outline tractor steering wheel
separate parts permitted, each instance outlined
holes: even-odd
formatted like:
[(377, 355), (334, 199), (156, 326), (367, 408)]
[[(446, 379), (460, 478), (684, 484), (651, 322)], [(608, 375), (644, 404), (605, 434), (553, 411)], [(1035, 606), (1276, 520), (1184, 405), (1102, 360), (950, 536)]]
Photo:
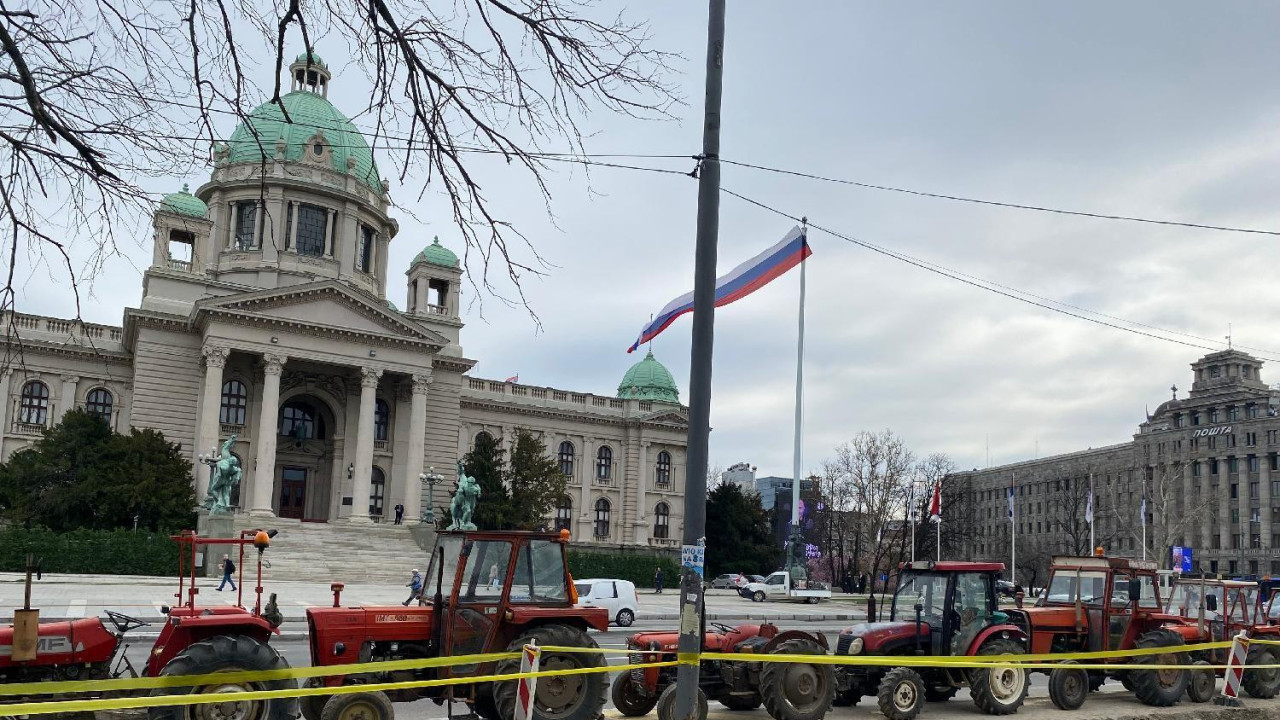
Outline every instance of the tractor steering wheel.
[(732, 632), (734, 628), (719, 622), (713, 622), (709, 623), (713, 628), (721, 632), (726, 633)]
[(151, 625), (149, 623), (133, 617), (109, 610), (105, 610), (104, 612), (115, 627), (118, 635), (123, 635), (131, 630)]

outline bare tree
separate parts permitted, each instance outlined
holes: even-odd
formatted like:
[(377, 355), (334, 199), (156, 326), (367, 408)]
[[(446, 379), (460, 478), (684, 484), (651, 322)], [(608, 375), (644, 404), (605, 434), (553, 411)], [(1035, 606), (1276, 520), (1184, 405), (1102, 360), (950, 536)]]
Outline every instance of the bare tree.
[[(665, 79), (672, 56), (654, 48), (647, 27), (586, 0), (372, 0), (358, 5), (334, 0), (263, 2), (215, 0), (43, 0), (18, 8), (0, 7), (0, 219), (5, 227), (7, 273), (0, 294), (0, 310), (12, 310), (19, 252), (39, 266), (49, 252), (76, 292), (78, 314), (81, 286), (115, 252), (129, 218), (140, 219), (151, 204), (142, 181), (204, 166), (228, 119), (244, 120), (261, 101), (273, 102), (290, 122), (282, 100), (281, 75), (290, 49), (305, 50), (307, 64), (317, 41), (333, 35), (346, 39), (354, 64), (368, 79), (367, 113), (374, 146), (390, 147), (401, 182), (413, 178), (419, 195), (436, 191), (447, 197), (467, 247), (463, 259), (473, 283), (507, 302), (522, 302), (521, 277), (547, 269), (532, 243), (499, 214), (483, 191), (477, 159), (489, 154), (524, 170), (549, 205), (548, 162), (566, 158), (542, 149), (582, 153), (585, 117), (595, 109), (637, 117), (665, 117), (677, 99)], [(77, 239), (93, 243), (88, 265), (75, 268), (67, 245)], [(274, 67), (274, 85), (262, 89), (253, 81), (264, 59)], [(494, 271), (505, 277), (516, 295), (508, 300), (492, 281)], [(275, 149), (261, 148), (264, 164)]]
[[(856, 524), (853, 529), (858, 543), (867, 542), (872, 549), (869, 570), (873, 577), (891, 555), (893, 544), (891, 536), (906, 524), (904, 519), (916, 458), (902, 440), (889, 429), (879, 433), (861, 432), (850, 441), (836, 448), (836, 456), (827, 465), (827, 473), (832, 474), (848, 485), (848, 492)], [(861, 554), (859, 548), (854, 557)]]
[[(1216, 510), (1218, 498), (1211, 494), (1199, 492), (1199, 481), (1183, 475), (1190, 467), (1182, 460), (1171, 460), (1147, 467), (1145, 480), (1147, 557), (1160, 561), (1162, 567), (1168, 569), (1171, 559), (1168, 551), (1173, 545), (1185, 544), (1186, 538), (1199, 534), (1201, 524)], [(1135, 522), (1131, 523), (1128, 532), (1142, 543), (1141, 517), (1141, 500), (1139, 505), (1131, 509)], [(1251, 518), (1241, 518), (1242, 525), (1249, 527), (1256, 522)], [(1251, 533), (1244, 538), (1245, 542), (1251, 541)]]

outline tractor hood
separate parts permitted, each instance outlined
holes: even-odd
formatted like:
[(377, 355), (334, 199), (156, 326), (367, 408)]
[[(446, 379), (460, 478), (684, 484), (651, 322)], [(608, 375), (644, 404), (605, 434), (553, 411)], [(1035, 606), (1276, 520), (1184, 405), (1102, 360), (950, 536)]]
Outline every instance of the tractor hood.
[[(900, 641), (909, 641), (915, 638), (917, 624), (913, 621), (901, 621), (899, 622), (877, 622), (863, 623), (851, 626), (841, 631), (837, 647), (837, 654), (847, 654), (847, 650), (854, 639), (859, 637), (862, 641), (861, 653), (875, 653), (881, 650), (887, 645), (895, 644)], [(931, 628), (927, 622), (921, 622), (920, 627), (921, 637), (928, 637)]]

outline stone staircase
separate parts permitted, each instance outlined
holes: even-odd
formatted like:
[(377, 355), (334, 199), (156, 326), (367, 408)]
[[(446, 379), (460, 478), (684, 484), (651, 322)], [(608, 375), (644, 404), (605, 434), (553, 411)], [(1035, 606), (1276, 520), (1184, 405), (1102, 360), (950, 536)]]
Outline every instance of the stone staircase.
[(309, 523), (279, 518), (263, 521), (245, 516), (236, 516), (235, 530), (260, 528), (280, 530), (266, 554), (272, 566), (264, 570), (264, 581), (281, 580), (325, 583), (340, 581), (350, 585), (365, 583), (405, 583), (412, 569), (416, 568), (425, 573), (431, 552), (420, 547), (408, 525), (397, 526), (389, 523), (354, 525), (345, 522)]

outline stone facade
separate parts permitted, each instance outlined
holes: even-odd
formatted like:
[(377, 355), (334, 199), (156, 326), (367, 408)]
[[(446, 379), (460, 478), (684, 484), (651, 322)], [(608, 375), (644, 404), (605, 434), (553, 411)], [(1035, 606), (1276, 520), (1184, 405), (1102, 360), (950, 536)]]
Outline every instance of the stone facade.
[(1045, 545), (1045, 552), (1087, 552), (1090, 479), (1093, 487), (1094, 540), (1110, 554), (1134, 557), (1142, 555), (1144, 497), (1147, 555), (1167, 568), (1171, 546), (1190, 547), (1200, 570), (1234, 576), (1280, 575), (1280, 393), (1262, 381), (1260, 360), (1236, 349), (1212, 353), (1191, 364), (1193, 379), (1189, 394), (1164, 402), (1140, 424), (1131, 442), (953, 475), (943, 485), (955, 511), (948, 514), (964, 523), (964, 557), (1008, 561), (1012, 524), (1008, 516), (1008, 489), (1014, 486), (1020, 556), (1023, 543)]
[[(153, 216), (155, 254), (144, 275), (140, 307), (126, 309), (120, 328), (17, 313), (6, 317), (9, 369), (0, 374), (0, 450), (5, 458), (28, 444), (71, 407), (98, 413), (116, 429), (155, 428), (190, 451), (193, 462), (230, 434), (245, 472), (237, 503), (244, 514), (306, 521), (363, 523), (390, 519), (396, 504), (404, 504), (406, 522), (414, 522), (431, 495), (439, 508), (452, 490), (456, 464), (480, 431), (506, 440), (522, 427), (540, 436), (555, 457), (568, 442), (570, 492), (549, 522), (569, 527), (579, 540), (601, 544), (669, 548), (679, 543), (683, 513), (686, 411), (677, 401), (649, 399), (644, 388), (623, 387), (617, 397), (469, 377), (473, 364), (460, 346), (462, 271), (455, 256), (436, 241), (417, 255), (406, 273), (404, 312), (387, 299), (388, 247), (399, 231), (379, 179), (357, 177), (356, 168), (376, 167), (366, 146), (343, 145), (340, 164), (324, 134), (350, 125), (324, 98), (329, 75), (317, 86), (298, 73), (291, 95), (306, 93), (311, 129), (280, 125), (256, 110), (249, 118), (264, 148), (257, 160), (243, 160), (244, 148), (216, 147), (213, 177), (195, 191), (168, 195)], [(197, 493), (203, 498), (209, 474), (197, 465)], [(651, 375), (657, 363), (651, 356), (634, 367)], [(673, 399), (674, 384), (660, 389)]]

